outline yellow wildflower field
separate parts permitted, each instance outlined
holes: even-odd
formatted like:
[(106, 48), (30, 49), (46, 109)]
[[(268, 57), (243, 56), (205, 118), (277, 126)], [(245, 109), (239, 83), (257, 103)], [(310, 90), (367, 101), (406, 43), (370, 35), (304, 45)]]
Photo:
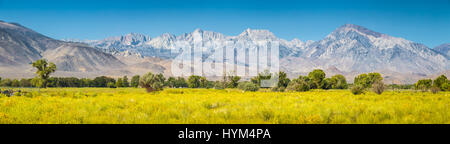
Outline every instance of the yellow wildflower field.
[(146, 93), (144, 89), (136, 88), (49, 88), (40, 90), (34, 89), (24, 89), (30, 92), (21, 96), (0, 96), (0, 124), (102, 124), (106, 123), (143, 124), (353, 124), (360, 123), (367, 124), (390, 123), (450, 123), (450, 92), (440, 92), (435, 94), (410, 90), (398, 91), (387, 91), (380, 95), (370, 92), (360, 95), (354, 95), (348, 90), (314, 90), (306, 92), (272, 92), (268, 90), (261, 90), (257, 92), (245, 92), (235, 89), (218, 90), (214, 89), (166, 89), (162, 91), (153, 93)]

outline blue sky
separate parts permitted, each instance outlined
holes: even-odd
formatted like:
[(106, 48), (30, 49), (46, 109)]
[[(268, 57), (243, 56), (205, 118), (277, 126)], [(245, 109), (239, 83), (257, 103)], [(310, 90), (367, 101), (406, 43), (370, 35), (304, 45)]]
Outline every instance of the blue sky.
[(342, 1), (320, 0), (297, 1), (279, 0), (270, 1), (266, 0), (253, 1), (247, 0), (208, 1), (202, 0), (168, 0), (149, 1), (135, 0), (111, 0), (107, 1), (71, 0), (58, 1), (54, 0), (0, 0), (0, 20), (19, 23), (45, 35), (58, 39), (68, 38), (83, 39), (101, 39), (111, 36), (116, 36), (132, 32), (147, 34), (153, 37), (166, 33), (179, 34), (187, 32), (191, 32), (197, 28), (219, 32), (229, 35), (237, 35), (247, 28), (258, 29), (267, 29), (273, 32), (276, 36), (289, 40), (296, 38), (303, 40), (320, 40), (339, 26), (348, 23), (357, 24), (382, 33), (422, 43), (430, 47), (450, 42), (450, 0), (358, 0), (346, 0)]

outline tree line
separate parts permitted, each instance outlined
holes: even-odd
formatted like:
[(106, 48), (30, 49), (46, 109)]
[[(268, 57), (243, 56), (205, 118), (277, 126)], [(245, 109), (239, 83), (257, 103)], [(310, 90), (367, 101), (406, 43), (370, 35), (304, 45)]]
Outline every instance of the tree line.
[(205, 77), (194, 75), (190, 76), (186, 79), (183, 77), (169, 77), (166, 79), (163, 74), (158, 74), (148, 73), (141, 76), (137, 74), (130, 79), (126, 76), (116, 79), (105, 76), (95, 77), (94, 79), (70, 77), (50, 77), (50, 74), (56, 71), (56, 67), (53, 63), (49, 63), (42, 58), (31, 65), (37, 69), (35, 78), (29, 79), (2, 79), (0, 76), (0, 86), (7, 87), (95, 87), (106, 87), (110, 88), (131, 87), (140, 87), (144, 88), (149, 92), (162, 90), (164, 87), (175, 88), (213, 88), (217, 89), (232, 88), (238, 88), (247, 91), (256, 91), (261, 87), (263, 80), (269, 80), (272, 78), (277, 78), (277, 82), (270, 85), (272, 91), (277, 91), (281, 92), (286, 91), (308, 91), (311, 89), (347, 89), (350, 87), (352, 94), (361, 94), (370, 89), (377, 94), (381, 94), (385, 88), (402, 89), (409, 89), (413, 88), (424, 91), (431, 90), (432, 92), (443, 91), (449, 91), (450, 82), (444, 74), (433, 80), (429, 79), (418, 80), (414, 85), (384, 85), (383, 78), (380, 73), (373, 73), (361, 74), (355, 77), (352, 85), (347, 83), (346, 78), (342, 75), (338, 74), (327, 78), (324, 71), (320, 69), (316, 69), (309, 73), (305, 76), (301, 75), (291, 80), (287, 76), (286, 72), (280, 72), (273, 74), (267, 71), (262, 72), (248, 81), (241, 81), (241, 77), (231, 74), (224, 75), (222, 80), (210, 81)]

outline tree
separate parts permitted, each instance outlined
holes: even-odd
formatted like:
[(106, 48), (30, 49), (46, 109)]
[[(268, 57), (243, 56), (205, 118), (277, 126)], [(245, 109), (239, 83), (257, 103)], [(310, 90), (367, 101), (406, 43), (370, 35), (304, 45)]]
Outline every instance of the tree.
[(262, 80), (270, 80), (272, 76), (272, 74), (267, 70), (263, 71), (265, 72), (257, 73), (259, 74), (255, 77), (251, 78), (251, 82), (255, 84), (260, 87), (262, 86), (261, 83)]
[(152, 73), (150, 72), (140, 77), (139, 84), (141, 87), (145, 88), (147, 92), (151, 92), (156, 91), (163, 90), (164, 80), (160, 77), (162, 76), (155, 75)]
[(325, 90), (333, 88), (332, 87), (332, 85), (331, 78), (325, 78), (324, 80), (323, 78), (321, 89), (325, 89)]
[(177, 87), (176, 86), (176, 78), (174, 77), (169, 77), (167, 80), (167, 86), (171, 88)]
[(56, 71), (56, 65), (53, 63), (49, 63), (44, 59), (40, 59), (33, 63), (32, 62), (32, 66), (36, 68), (37, 69), (36, 74), (37, 74), (36, 78), (35, 82), (36, 80), (37, 87), (41, 88), (42, 87), (46, 87), (47, 81), (50, 76), (50, 74)]
[(11, 86), (14, 87), (20, 87), (20, 83), (19, 80), (15, 79), (13, 80), (12, 81)]
[(334, 89), (347, 89), (348, 87), (348, 83), (347, 85), (346, 79), (343, 75), (337, 74), (339, 75), (335, 75), (331, 77), (331, 88)]
[(122, 86), (125, 87), (129, 87), (128, 77), (126, 76), (125, 75), (122, 79)]
[(415, 85), (415, 88), (418, 89), (422, 90), (424, 92), (428, 90), (430, 87), (431, 89), (432, 84), (432, 80), (430, 79), (421, 79), (423, 80), (418, 80)]
[(300, 92), (307, 91), (310, 89), (310, 85), (307, 80), (309, 79), (302, 76), (298, 76), (300, 77), (297, 79), (293, 79), (288, 85), (286, 89), (288, 91), (296, 91)]
[(94, 86), (93, 81), (93, 80), (87, 78), (83, 78), (79, 81), (81, 81), (81, 87), (93, 87)]
[(241, 78), (242, 77), (231, 75), (229, 77), (228, 75), (228, 79), (229, 83), (228, 81), (227, 86), (229, 88), (236, 88), (238, 86), (239, 82), (239, 81)]
[(310, 79), (312, 84), (311, 87), (313, 89), (317, 89), (322, 87), (323, 81), (324, 80), (326, 75), (325, 74), (322, 69), (316, 69), (314, 70), (308, 74), (308, 76)]
[(110, 83), (113, 83), (114, 86), (116, 82), (115, 79), (104, 76), (99, 76), (101, 77), (96, 77), (93, 81), (93, 82), (96, 88), (97, 87), (110, 87), (106, 84)]
[(438, 88), (442, 91), (444, 91), (448, 89), (447, 86), (448, 81), (449, 81), (445, 75), (442, 75), (438, 77), (433, 81), (433, 86)]
[(199, 88), (200, 86), (200, 78), (202, 77), (195, 75), (191, 75), (188, 79), (187, 84), (188, 82), (188, 87), (191, 88)]
[(3, 79), (0, 84), (0, 86), (9, 87), (11, 86), (12, 82), (10, 79)]
[(188, 83), (186, 81), (183, 77), (178, 77), (175, 84), (175, 87), (188, 87)]
[(165, 83), (165, 79), (164, 75), (160, 73), (161, 74), (157, 74), (156, 76), (159, 81), (164, 84)]
[(374, 84), (376, 82), (382, 81), (383, 79), (383, 78), (380, 73), (368, 73), (369, 81), (370, 85)]
[(108, 82), (107, 85), (108, 88), (116, 88), (115, 83), (113, 82)]
[(139, 75), (136, 75), (132, 77), (131, 82), (131, 87), (135, 87), (136, 89), (139, 85), (139, 81), (140, 77)]
[(360, 85), (364, 87), (364, 88), (368, 88), (372, 86), (373, 83), (380, 81), (384, 80), (383, 79), (381, 75), (382, 74), (376, 73), (369, 73), (367, 74), (361, 74), (354, 78), (354, 84), (356, 85)]
[(207, 88), (208, 84), (208, 79), (207, 81), (206, 77), (200, 77), (199, 82), (200, 82), (200, 86), (199, 87), (203, 88)]
[(118, 78), (118, 79), (115, 84), (115, 85), (118, 89), (119, 87), (123, 87), (123, 82), (122, 78)]
[(281, 71), (280, 71), (277, 76), (278, 76), (279, 80), (278, 78), (278, 82), (277, 86), (280, 87), (284, 87), (285, 89), (288, 85), (290, 81), (290, 80), (291, 79), (287, 78), (287, 74), (285, 72)]
[(32, 85), (29, 79), (21, 79), (20, 82), (20, 86), (23, 87), (31, 87)]

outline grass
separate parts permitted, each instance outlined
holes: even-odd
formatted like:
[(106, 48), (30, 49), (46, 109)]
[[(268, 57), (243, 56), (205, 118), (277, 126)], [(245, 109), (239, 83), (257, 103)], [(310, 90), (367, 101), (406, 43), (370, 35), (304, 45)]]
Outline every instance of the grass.
[(251, 124), (255, 123), (274, 124), (293, 124), (362, 123), (366, 124), (383, 123), (450, 123), (450, 92), (441, 92), (434, 94), (429, 92), (403, 91), (387, 91), (380, 95), (370, 92), (360, 95), (354, 95), (348, 90), (314, 90), (307, 92), (272, 92), (263, 90), (258, 92), (244, 92), (234, 89), (217, 90), (213, 89), (166, 89), (160, 92), (152, 93), (146, 93), (144, 89), (132, 88), (119, 88), (115, 89), (105, 88), (42, 88), (40, 93), (35, 89), (24, 89), (31, 92), (22, 96), (6, 97), (0, 96), (0, 124), (27, 124), (34, 123), (43, 124), (121, 123), (178, 124), (184, 123), (193, 124)]

